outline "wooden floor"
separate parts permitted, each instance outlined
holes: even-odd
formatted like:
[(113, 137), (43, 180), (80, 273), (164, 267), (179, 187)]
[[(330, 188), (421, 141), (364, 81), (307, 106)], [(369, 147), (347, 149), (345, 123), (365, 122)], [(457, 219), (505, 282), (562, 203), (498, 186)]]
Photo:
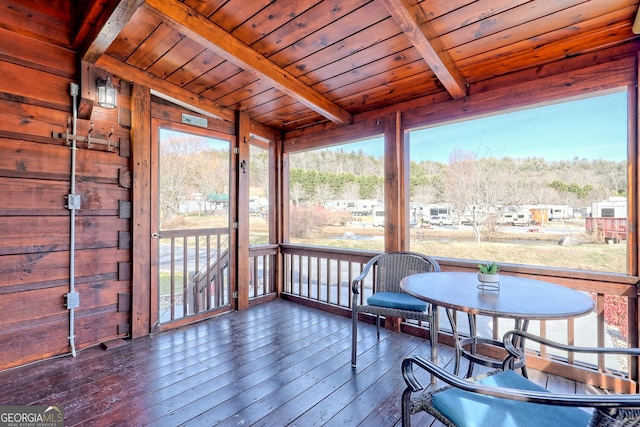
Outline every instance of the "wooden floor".
[[(383, 331), (380, 343), (376, 341), (374, 326), (360, 323), (358, 368), (353, 371), (350, 365), (351, 324), (349, 319), (284, 301), (275, 301), (253, 307), (246, 311), (230, 313), (190, 326), (131, 341), (126, 346), (108, 350), (98, 347), (79, 352), (76, 358), (65, 357), (0, 372), (0, 405), (63, 405), (65, 413), (65, 426), (251, 426), (391, 426), (400, 425), (400, 396), (404, 387), (399, 365), (404, 356), (415, 353), (430, 354), (429, 342), (409, 335)], [(419, 413), (413, 419), (415, 425), (442, 425)], [(452, 348), (440, 347), (441, 360), (452, 359)]]

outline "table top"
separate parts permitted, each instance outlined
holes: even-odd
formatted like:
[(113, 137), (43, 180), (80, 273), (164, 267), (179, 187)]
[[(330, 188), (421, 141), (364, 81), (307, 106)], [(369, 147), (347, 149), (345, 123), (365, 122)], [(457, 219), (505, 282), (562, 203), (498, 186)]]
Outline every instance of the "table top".
[(479, 282), (476, 273), (464, 272), (433, 272), (408, 276), (401, 281), (400, 286), (406, 292), (420, 299), (438, 306), (475, 314), (518, 319), (537, 320), (548, 319), (563, 319), (585, 315), (593, 310), (594, 304), (592, 300), (587, 294), (549, 282), (501, 274), (499, 291), (482, 290), (478, 288)]

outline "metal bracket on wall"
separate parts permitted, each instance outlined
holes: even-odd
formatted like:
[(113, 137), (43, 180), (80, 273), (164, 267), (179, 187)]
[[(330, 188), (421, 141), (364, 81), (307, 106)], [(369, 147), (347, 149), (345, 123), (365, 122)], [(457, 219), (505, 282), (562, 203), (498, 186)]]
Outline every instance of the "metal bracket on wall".
[(95, 145), (100, 145), (106, 147), (107, 151), (114, 151), (114, 149), (119, 149), (119, 140), (112, 140), (114, 127), (111, 125), (110, 132), (106, 138), (98, 138), (91, 136), (95, 125), (91, 123), (90, 128), (86, 136), (78, 136), (70, 132), (71, 124), (71, 118), (69, 118), (66, 125), (65, 133), (52, 132), (52, 137), (55, 138), (65, 139), (68, 146), (72, 146), (72, 141), (86, 143), (86, 148), (91, 149)]

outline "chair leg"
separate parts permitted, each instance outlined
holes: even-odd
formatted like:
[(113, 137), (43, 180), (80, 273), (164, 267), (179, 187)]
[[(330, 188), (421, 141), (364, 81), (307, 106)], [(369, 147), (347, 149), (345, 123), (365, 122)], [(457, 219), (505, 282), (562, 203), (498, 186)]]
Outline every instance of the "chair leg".
[(380, 339), (380, 316), (378, 315), (376, 315), (376, 319), (377, 337), (378, 342)]
[(356, 367), (357, 349), (357, 319), (358, 315), (355, 306), (352, 310), (352, 346), (351, 363), (352, 367)]
[(407, 387), (404, 391), (402, 395), (401, 403), (402, 409), (402, 427), (411, 427), (411, 419), (410, 417), (411, 413), (410, 407), (411, 409), (411, 390)]

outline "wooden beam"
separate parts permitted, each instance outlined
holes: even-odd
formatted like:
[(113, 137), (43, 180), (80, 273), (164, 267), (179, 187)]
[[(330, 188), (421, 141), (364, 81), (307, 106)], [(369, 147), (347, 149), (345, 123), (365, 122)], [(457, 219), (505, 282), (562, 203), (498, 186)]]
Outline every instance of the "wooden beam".
[(148, 335), (151, 331), (151, 264), (151, 202), (152, 196), (149, 190), (152, 171), (150, 162), (151, 154), (151, 133), (150, 124), (151, 98), (149, 89), (140, 85), (134, 84), (131, 99), (132, 120), (131, 141), (132, 162), (133, 168), (132, 196), (134, 208), (132, 214), (132, 259), (134, 259), (131, 281), (132, 285), (131, 334), (132, 338)]
[(341, 124), (349, 124), (353, 121), (351, 114), (315, 90), (303, 83), (297, 78), (245, 44), (208, 19), (186, 5), (175, 0), (146, 0), (145, 5), (150, 12), (155, 12), (167, 24), (172, 26), (179, 32), (186, 35), (203, 46), (243, 69), (255, 74), (260, 78), (267, 78), (274, 87), (299, 101), (314, 111), (334, 122)]
[(454, 99), (459, 99), (465, 97), (467, 93), (467, 83), (455, 65), (451, 57), (433, 28), (432, 24), (416, 0), (380, 0), (431, 69)]
[(125, 0), (119, 1), (114, 5), (112, 0), (106, 5), (100, 1), (93, 2), (87, 13), (82, 19), (82, 23), (78, 29), (74, 42), (74, 46), (79, 50), (80, 57), (85, 61), (91, 63), (95, 63), (105, 52), (145, 0)]
[(230, 122), (235, 122), (235, 112), (219, 105), (211, 101), (196, 94), (164, 80), (158, 77), (122, 62), (108, 55), (102, 55), (96, 63), (96, 66), (122, 78), (150, 88), (153, 90), (163, 94), (180, 104), (192, 106), (204, 112)]
[(404, 184), (403, 186), (404, 146), (404, 139), (401, 135), (401, 112), (391, 112), (385, 115), (384, 150), (384, 205), (385, 211), (384, 222), (385, 252), (404, 251), (402, 234), (403, 226), (402, 221), (404, 209), (405, 198), (403, 192)]

